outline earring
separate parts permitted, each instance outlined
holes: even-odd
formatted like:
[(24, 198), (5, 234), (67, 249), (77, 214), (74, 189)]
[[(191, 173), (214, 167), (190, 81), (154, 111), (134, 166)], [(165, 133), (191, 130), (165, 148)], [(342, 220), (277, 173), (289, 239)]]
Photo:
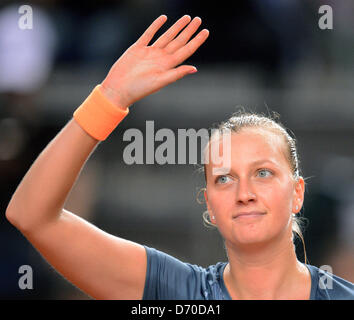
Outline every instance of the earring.
[(296, 206), (296, 210), (298, 210), (298, 206)]

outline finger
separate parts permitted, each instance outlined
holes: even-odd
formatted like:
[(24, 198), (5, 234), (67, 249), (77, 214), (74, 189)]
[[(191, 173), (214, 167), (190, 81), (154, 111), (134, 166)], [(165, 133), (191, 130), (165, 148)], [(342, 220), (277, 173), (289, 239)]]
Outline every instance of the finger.
[(163, 73), (159, 78), (160, 86), (162, 87), (167, 85), (180, 79), (189, 74), (196, 73), (197, 69), (193, 66), (187, 65), (183, 65), (176, 68), (171, 69)]
[(136, 42), (137, 45), (141, 45), (144, 46), (148, 45), (156, 33), (166, 21), (168, 16), (162, 15), (155, 19), (154, 21), (145, 31), (142, 35)]
[(179, 34), (177, 38), (176, 38), (166, 46), (166, 48), (167, 52), (172, 53), (182, 47), (189, 41), (192, 36), (197, 30), (201, 24), (201, 20), (199, 17), (195, 17), (189, 25)]
[(153, 45), (155, 47), (162, 48), (166, 46), (170, 41), (174, 39), (177, 34), (190, 22), (191, 18), (189, 15), (186, 15), (181, 18), (171, 27), (162, 35), (157, 39)]
[(205, 41), (208, 37), (210, 32), (206, 29), (204, 29), (198, 33), (195, 37), (184, 46), (174, 53), (173, 58), (175, 65), (181, 64), (181, 63), (192, 55)]

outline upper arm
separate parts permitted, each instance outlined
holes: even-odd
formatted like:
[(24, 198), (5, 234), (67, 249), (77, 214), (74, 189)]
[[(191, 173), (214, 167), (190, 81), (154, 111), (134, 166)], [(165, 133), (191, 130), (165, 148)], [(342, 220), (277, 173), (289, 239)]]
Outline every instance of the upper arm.
[(68, 280), (90, 296), (97, 299), (141, 299), (143, 295), (146, 272), (146, 253), (144, 247), (136, 243), (116, 237), (101, 230), (87, 221), (64, 209), (58, 219), (38, 228), (30, 233), (24, 235), (53, 267)]

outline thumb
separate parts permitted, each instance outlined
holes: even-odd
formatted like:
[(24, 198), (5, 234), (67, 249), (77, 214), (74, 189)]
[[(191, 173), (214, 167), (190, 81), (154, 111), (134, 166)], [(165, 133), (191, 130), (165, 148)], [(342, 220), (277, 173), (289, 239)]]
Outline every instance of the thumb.
[(159, 80), (160, 80), (163, 86), (167, 85), (180, 79), (189, 74), (195, 73), (197, 72), (197, 68), (193, 66), (187, 65), (183, 65), (176, 68), (169, 70), (161, 75)]

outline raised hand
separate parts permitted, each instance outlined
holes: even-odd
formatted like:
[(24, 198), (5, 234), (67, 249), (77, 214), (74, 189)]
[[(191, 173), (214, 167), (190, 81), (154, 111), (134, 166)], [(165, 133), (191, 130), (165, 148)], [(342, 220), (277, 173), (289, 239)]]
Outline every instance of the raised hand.
[(201, 20), (198, 16), (192, 20), (188, 15), (182, 17), (152, 44), (148, 45), (156, 33), (167, 20), (166, 15), (161, 15), (151, 24), (137, 41), (125, 51), (125, 52), (114, 64), (106, 77), (102, 83), (102, 87), (105, 95), (118, 107), (125, 109), (144, 97), (183, 77), (188, 74), (198, 71), (194, 66), (186, 65), (179, 65), (194, 53), (208, 37), (209, 31), (205, 29), (201, 30), (192, 40), (191, 38), (201, 24)]

